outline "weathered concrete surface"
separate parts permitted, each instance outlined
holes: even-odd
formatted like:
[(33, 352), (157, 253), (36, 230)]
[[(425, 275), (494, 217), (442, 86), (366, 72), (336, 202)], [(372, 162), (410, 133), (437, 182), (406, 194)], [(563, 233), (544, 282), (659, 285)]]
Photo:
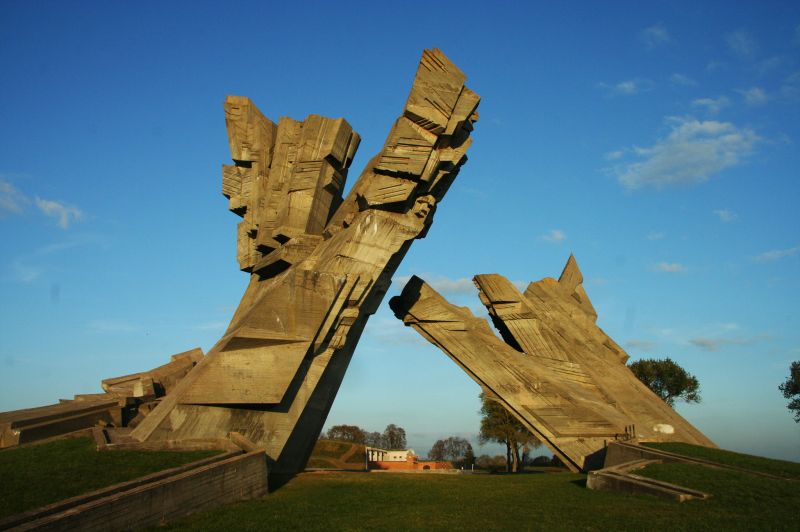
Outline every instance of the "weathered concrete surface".
[(224, 437), (234, 431), (266, 449), (273, 473), (294, 473), (303, 469), (332, 404), (364, 326), (385, 295), (392, 276), (414, 239), (424, 237), (438, 205), (465, 161), (479, 97), (464, 85), (465, 75), (437, 49), (424, 51), (405, 109), (395, 123), (381, 152), (371, 160), (345, 200), (340, 195), (359, 138), (346, 121), (311, 115), (301, 122), (283, 118), (276, 124), (267, 119), (247, 97), (228, 97), (225, 108), (233, 165), (223, 167), (223, 192), (229, 199), (229, 208), (244, 219), (239, 226), (237, 252), (240, 269), (251, 273), (250, 283), (224, 336), (200, 362), (131, 433), (139, 441)]
[(87, 430), (97, 426), (111, 426), (115, 427), (134, 426), (157, 404), (158, 400), (171, 390), (204, 356), (200, 347), (172, 356), (170, 362), (148, 371), (103, 380), (101, 384), (106, 393), (78, 394), (72, 399), (61, 399), (58, 404), (0, 413), (0, 448), (46, 440)]
[(112, 397), (106, 397), (93, 400), (75, 401), (69, 401), (53, 405), (0, 413), (0, 448), (10, 447), (22, 444), (50, 438), (61, 435), (90, 428), (98, 423), (110, 423), (119, 422), (120, 416), (120, 408), (119, 401)]
[(105, 488), (21, 514), (0, 521), (0, 529), (65, 531), (70, 530), (103, 531), (129, 530), (155, 526), (196, 512), (232, 502), (261, 497), (267, 493), (267, 470), (266, 457), (262, 450), (246, 453), (231, 453), (209, 458)]
[(636, 460), (611, 467), (589, 472), (586, 485), (588, 489), (651, 495), (679, 502), (695, 499), (708, 499), (712, 494), (674, 484), (653, 479), (631, 473), (634, 471), (655, 463), (659, 464), (660, 460)]
[(493, 398), (499, 401), (574, 471), (601, 468), (607, 442), (617, 440), (681, 441), (708, 446), (713, 443), (640, 382), (626, 366), (627, 354), (595, 324), (596, 314), (582, 286), (582, 276), (574, 258), (570, 257), (559, 280), (548, 278), (529, 284), (524, 295), (508, 280), (496, 274), (479, 275), (474, 278), (479, 294), (503, 340), (494, 334), (486, 320), (473, 316), (469, 309), (452, 305), (419, 278), (413, 276), (400, 295), (389, 302), (396, 316), (442, 350), (463, 369)]

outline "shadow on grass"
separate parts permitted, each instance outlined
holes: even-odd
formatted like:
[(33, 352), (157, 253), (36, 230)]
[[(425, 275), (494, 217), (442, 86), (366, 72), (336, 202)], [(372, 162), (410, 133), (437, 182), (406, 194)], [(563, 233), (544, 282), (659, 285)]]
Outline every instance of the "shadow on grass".
[(268, 491), (270, 494), (275, 492), (280, 489), (293, 479), (297, 475), (293, 474), (270, 474), (268, 477)]
[(570, 483), (580, 488), (585, 489), (586, 489), (586, 486), (587, 482), (586, 478), (581, 478), (583, 479), (579, 479), (570, 481)]

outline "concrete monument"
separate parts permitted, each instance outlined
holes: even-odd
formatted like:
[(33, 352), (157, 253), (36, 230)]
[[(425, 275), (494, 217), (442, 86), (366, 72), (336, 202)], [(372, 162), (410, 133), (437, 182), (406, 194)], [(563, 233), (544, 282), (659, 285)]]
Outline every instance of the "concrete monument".
[(529, 284), (524, 293), (504, 277), (496, 274), (479, 275), (474, 278), (480, 297), (503, 340), (494, 334), (486, 320), (474, 316), (467, 307), (455, 307), (418, 277), (412, 277), (400, 295), (389, 302), (397, 317), (443, 351), (478, 383), (490, 397), (498, 401), (515, 416), (573, 471), (600, 468), (605, 445), (614, 440), (643, 441), (679, 441), (713, 447), (713, 443), (640, 382), (625, 364), (629, 355), (596, 325), (597, 315), (582, 285), (583, 278), (574, 257), (570, 257), (559, 279), (548, 278)]
[(440, 50), (425, 50), (403, 113), (396, 121), (382, 150), (371, 160), (345, 199), (340, 195), (360, 137), (345, 120), (311, 115), (301, 122), (282, 117), (277, 124), (265, 117), (248, 97), (228, 97), (224, 105), (233, 166), (223, 166), (223, 194), (229, 198), (229, 209), (244, 218), (238, 227), (237, 256), (240, 268), (251, 275), (249, 285), (224, 336), (133, 430), (131, 436), (137, 441), (181, 440), (224, 437), (235, 431), (266, 450), (273, 473), (293, 473), (303, 468), (330, 409), (365, 324), (384, 297), (393, 274), (415, 238), (425, 237), (436, 208), (464, 163), (480, 97), (464, 86), (465, 75)]

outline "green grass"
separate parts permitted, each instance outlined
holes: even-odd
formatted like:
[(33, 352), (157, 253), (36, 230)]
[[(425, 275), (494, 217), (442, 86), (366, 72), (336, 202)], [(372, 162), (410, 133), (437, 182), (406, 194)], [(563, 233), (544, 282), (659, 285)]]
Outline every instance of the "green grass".
[(214, 455), (216, 451), (179, 452), (175, 451), (119, 451), (97, 452), (92, 439), (78, 438), (0, 451), (0, 518), (5, 517), (97, 489)]
[(762, 472), (782, 477), (800, 479), (800, 463), (771, 459), (719, 449), (715, 449), (678, 442), (663, 442), (661, 443), (647, 443), (643, 445), (670, 452), (706, 460), (724, 465), (728, 465)]
[(711, 500), (678, 503), (650, 496), (594, 491), (585, 488), (585, 476), (571, 473), (504, 475), (452, 475), (343, 473), (301, 474), (264, 499), (236, 504), (193, 516), (166, 527), (172, 530), (261, 530), (267, 527), (277, 530), (543, 530), (698, 530), (785, 529), (793, 521), (800, 502), (798, 484), (793, 481), (776, 480), (711, 469), (689, 472), (647, 471), (656, 475), (675, 475), (715, 494)]

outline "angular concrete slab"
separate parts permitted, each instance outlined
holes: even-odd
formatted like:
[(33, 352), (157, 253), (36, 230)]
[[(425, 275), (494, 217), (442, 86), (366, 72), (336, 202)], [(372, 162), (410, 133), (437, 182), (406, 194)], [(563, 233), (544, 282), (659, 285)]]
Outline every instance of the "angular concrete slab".
[(396, 316), (442, 350), (474, 379), (492, 397), (499, 401), (573, 470), (587, 470), (602, 467), (603, 452), (608, 442), (617, 440), (680, 441), (708, 446), (714, 444), (641, 383), (625, 364), (629, 355), (596, 325), (596, 313), (582, 285), (582, 276), (574, 257), (570, 257), (559, 280), (547, 278), (529, 285), (524, 293), (502, 276), (495, 274), (479, 275), (474, 278), (479, 294), (503, 340), (497, 337), (484, 319), (473, 316), (469, 309), (452, 305), (419, 278), (413, 276), (400, 295), (389, 302)]

